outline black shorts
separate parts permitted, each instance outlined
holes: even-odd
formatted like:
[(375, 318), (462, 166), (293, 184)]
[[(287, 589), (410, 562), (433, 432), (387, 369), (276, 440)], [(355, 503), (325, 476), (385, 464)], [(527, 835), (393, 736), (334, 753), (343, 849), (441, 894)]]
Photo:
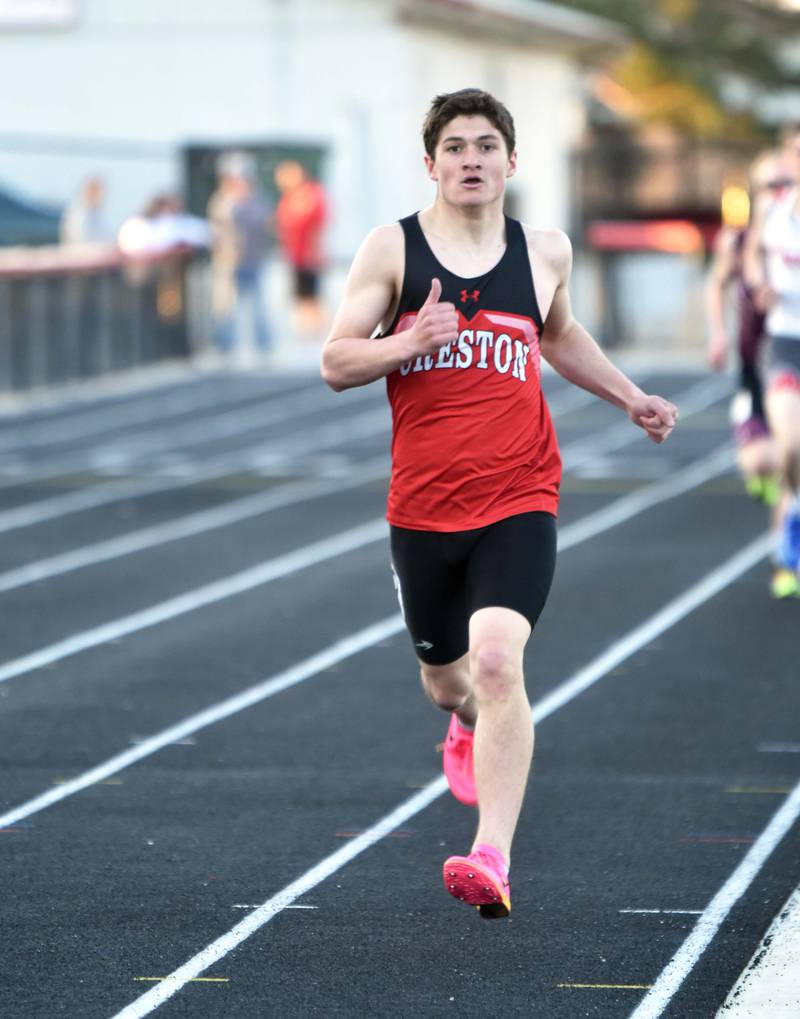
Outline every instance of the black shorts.
[(513, 516), (481, 528), (451, 533), (413, 530), (391, 526), (392, 567), (401, 608), (418, 657), (427, 664), (440, 665), (455, 661), (467, 652), (469, 619), (480, 608), (501, 607), (517, 610), (534, 627), (545, 604), (554, 573), (556, 554), (556, 521), (550, 513), (530, 512)]
[(319, 273), (315, 270), (299, 268), (295, 268), (295, 277), (294, 282), (295, 292), (295, 296), (302, 299), (307, 298), (313, 298), (317, 296), (319, 287)]

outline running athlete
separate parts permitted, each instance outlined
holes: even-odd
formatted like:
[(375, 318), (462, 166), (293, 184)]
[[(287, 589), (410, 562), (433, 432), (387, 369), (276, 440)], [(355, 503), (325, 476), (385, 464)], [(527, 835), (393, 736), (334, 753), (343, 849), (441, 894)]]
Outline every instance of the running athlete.
[(486, 91), (467, 89), (435, 98), (424, 122), (425, 167), (437, 187), (434, 205), (395, 224), (376, 228), (358, 250), (322, 356), (322, 377), (336, 391), (386, 378), (393, 419), (392, 472), (388, 503), (393, 567), (406, 622), (420, 663), (423, 688), (434, 704), (452, 715), (444, 748), (444, 769), (452, 793), (463, 803), (479, 806), (478, 830), (470, 853), (444, 861), (444, 884), (452, 896), (478, 907), (482, 917), (505, 917), (511, 911), (508, 872), (512, 840), (521, 808), (532, 757), (533, 728), (523, 675), (523, 651), (545, 602), (554, 570), (561, 461), (552, 424), (540, 387), (540, 353), (567, 379), (618, 406), (655, 442), (662, 442), (673, 428), (678, 412), (667, 400), (643, 393), (607, 360), (596, 343), (572, 316), (567, 286), (571, 262), (570, 242), (562, 232), (535, 230), (503, 215), (504, 186), (516, 169), (514, 122), (505, 107)]
[[(731, 404), (731, 421), (737, 449), (737, 461), (749, 494), (774, 507), (779, 495), (774, 449), (766, 419), (762, 381), (758, 363), (758, 354), (764, 335), (765, 314), (755, 306), (752, 292), (745, 282), (743, 264), (748, 225), (746, 212), (743, 221), (725, 221), (717, 237), (706, 289), (706, 305), (709, 335), (709, 364), (716, 371), (724, 369), (729, 348), (726, 303), (728, 291), (734, 290), (736, 317), (736, 350), (738, 361), (740, 387)], [(777, 149), (761, 153), (752, 165), (749, 173), (751, 202), (777, 199), (791, 184), (782, 155)]]
[(775, 566), (772, 581), (772, 593), (777, 598), (800, 596), (800, 185), (800, 123), (784, 131), (784, 151), (795, 185), (777, 202), (763, 201), (757, 205), (751, 240), (746, 247), (746, 273), (757, 303), (766, 313), (766, 331), (769, 338), (765, 353), (767, 390), (766, 407), (769, 424), (774, 440), (781, 479), (781, 497), (778, 509), (779, 528), (777, 545), (774, 552)]

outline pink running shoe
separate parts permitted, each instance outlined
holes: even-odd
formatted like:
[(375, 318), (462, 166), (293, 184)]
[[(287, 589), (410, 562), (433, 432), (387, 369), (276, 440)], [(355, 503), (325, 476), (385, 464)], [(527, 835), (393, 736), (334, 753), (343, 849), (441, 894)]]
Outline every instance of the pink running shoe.
[(477, 845), (468, 856), (452, 856), (444, 862), (443, 873), (445, 887), (455, 898), (477, 907), (482, 918), (491, 919), (508, 917), (511, 910), (508, 871), (504, 858), (498, 850), (487, 844)]
[(452, 714), (444, 745), (443, 756), (443, 769), (452, 793), (460, 802), (474, 807), (478, 802), (474, 774), (473, 755), (474, 733), (460, 727), (456, 714)]

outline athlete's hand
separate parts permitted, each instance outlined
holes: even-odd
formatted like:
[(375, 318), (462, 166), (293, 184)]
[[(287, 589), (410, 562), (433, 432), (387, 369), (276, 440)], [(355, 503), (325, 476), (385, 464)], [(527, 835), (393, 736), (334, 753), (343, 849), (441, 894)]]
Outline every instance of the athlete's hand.
[(644, 395), (633, 402), (629, 410), (629, 416), (633, 423), (642, 428), (651, 440), (657, 443), (662, 443), (668, 437), (678, 420), (678, 412), (676, 406), (659, 396)]
[(442, 290), (441, 281), (435, 277), (431, 283), (431, 289), (417, 316), (413, 328), (413, 343), (418, 355), (434, 354), (442, 347), (456, 340), (458, 336), (458, 316), (453, 303), (439, 301)]
[(752, 291), (752, 298), (754, 306), (762, 313), (767, 313), (773, 306), (776, 302), (778, 298), (777, 292), (767, 284), (763, 284)]

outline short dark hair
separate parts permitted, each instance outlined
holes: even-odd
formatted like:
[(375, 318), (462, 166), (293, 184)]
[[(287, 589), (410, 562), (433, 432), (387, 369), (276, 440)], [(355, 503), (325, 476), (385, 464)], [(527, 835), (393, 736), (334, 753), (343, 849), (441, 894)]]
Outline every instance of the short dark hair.
[(489, 93), (476, 88), (466, 88), (455, 92), (438, 95), (433, 100), (424, 121), (422, 132), (425, 149), (428, 155), (434, 159), (436, 146), (442, 130), (451, 120), (460, 115), (470, 116), (483, 115), (500, 132), (506, 144), (509, 155), (515, 150), (515, 131), (513, 119), (507, 108), (502, 103)]

